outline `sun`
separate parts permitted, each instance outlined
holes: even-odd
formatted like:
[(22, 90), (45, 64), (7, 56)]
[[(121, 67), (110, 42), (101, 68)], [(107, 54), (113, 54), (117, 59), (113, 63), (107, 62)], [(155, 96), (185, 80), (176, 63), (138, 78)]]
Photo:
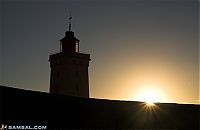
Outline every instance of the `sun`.
[(165, 102), (165, 98), (163, 93), (158, 89), (149, 87), (150, 88), (145, 88), (140, 90), (134, 97), (134, 100), (139, 101), (146, 102), (147, 105), (151, 105), (151, 106), (155, 104), (153, 103), (160, 102)]

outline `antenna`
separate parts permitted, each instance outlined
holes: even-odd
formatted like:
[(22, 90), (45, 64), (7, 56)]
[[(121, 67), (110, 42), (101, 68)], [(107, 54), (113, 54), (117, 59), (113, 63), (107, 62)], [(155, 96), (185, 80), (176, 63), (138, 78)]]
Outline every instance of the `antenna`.
[(69, 22), (69, 31), (71, 31), (72, 24), (71, 21), (72, 19), (71, 12), (70, 10)]

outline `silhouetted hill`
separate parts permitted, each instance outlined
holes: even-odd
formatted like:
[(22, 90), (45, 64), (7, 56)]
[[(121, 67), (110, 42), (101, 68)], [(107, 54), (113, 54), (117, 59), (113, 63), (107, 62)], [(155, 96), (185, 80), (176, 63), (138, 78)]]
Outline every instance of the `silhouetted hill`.
[(147, 108), (145, 103), (128, 101), (104, 100), (105, 99), (90, 99), (78, 97), (66, 96), (40, 92), (19, 89), (2, 86), (0, 86), (0, 107), (1, 105), (0, 117), (1, 121), (0, 122), (9, 125), (47, 125), (48, 129), (60, 128), (67, 129), (74, 128), (72, 129), (81, 128), (89, 128), (93, 129), (98, 128), (128, 129), (138, 129), (144, 128), (163, 129), (199, 129), (199, 113), (200, 107), (199, 105), (185, 104), (167, 104), (163, 103), (157, 104), (155, 106)]

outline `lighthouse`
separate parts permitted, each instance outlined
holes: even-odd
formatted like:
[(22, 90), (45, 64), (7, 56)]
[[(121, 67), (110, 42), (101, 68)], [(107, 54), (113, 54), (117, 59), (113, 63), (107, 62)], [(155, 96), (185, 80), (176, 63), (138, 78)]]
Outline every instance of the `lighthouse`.
[(76, 38), (73, 31), (72, 30), (72, 18), (70, 14), (69, 21), (69, 27), (68, 31), (65, 32), (65, 36), (60, 41), (60, 52), (49, 56), (50, 68), (51, 68), (50, 81), (50, 93), (60, 94), (72, 96), (84, 97), (89, 98), (89, 81), (88, 70), (90, 58), (90, 54), (88, 54), (80, 53), (80, 40)]

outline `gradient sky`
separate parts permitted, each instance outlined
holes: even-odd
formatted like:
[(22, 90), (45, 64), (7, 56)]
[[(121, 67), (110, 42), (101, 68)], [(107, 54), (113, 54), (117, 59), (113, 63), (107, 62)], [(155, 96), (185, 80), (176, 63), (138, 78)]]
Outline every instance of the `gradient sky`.
[(199, 5), (198, 0), (2, 0), (0, 3), (1, 28), (0, 37), (1, 42), (0, 51), (0, 84), (25, 89), (49, 92), (50, 70), (48, 59), (50, 54), (55, 53), (59, 51), (59, 40), (64, 37), (64, 32), (68, 30), (68, 23), (67, 19), (70, 9), (73, 17), (72, 24), (72, 29), (77, 37), (80, 41), (81, 52), (91, 54), (91, 60), (89, 68), (90, 88), (90, 97), (111, 99), (128, 100), (137, 100), (137, 96), (149, 89), (154, 89), (161, 92), (162, 98), (160, 102), (198, 103), (199, 95), (199, 24)]

